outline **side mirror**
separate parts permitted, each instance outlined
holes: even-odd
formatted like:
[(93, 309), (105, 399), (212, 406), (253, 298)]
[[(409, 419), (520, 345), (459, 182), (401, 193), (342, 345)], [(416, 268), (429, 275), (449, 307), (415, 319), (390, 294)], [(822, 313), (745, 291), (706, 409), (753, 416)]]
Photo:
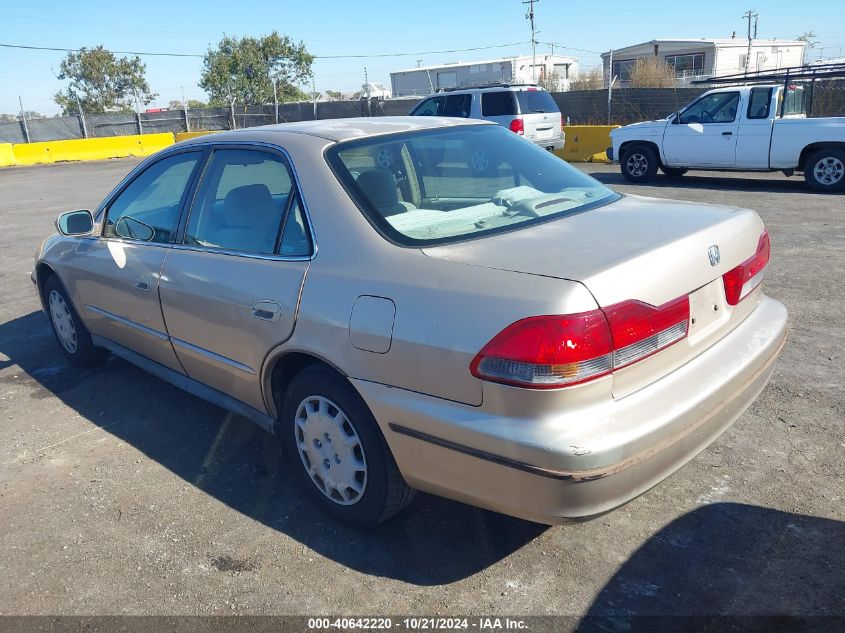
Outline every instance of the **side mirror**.
[(80, 236), (90, 234), (94, 228), (94, 222), (92, 214), (89, 210), (76, 210), (63, 213), (59, 215), (56, 221), (56, 226), (59, 233), (65, 236)]

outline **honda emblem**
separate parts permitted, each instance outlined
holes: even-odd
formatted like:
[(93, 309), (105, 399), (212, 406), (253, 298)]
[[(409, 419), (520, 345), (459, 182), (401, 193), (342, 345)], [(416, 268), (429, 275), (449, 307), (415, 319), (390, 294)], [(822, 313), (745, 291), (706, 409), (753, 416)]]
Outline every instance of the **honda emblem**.
[(708, 255), (711, 266), (715, 266), (719, 264), (720, 260), (720, 251), (718, 245), (714, 244), (708, 248)]

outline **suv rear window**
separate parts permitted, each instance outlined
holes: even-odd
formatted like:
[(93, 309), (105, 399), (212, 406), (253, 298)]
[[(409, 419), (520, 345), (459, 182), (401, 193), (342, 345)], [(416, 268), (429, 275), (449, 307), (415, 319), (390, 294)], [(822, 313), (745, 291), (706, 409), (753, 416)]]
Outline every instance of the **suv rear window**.
[(526, 90), (516, 92), (518, 103), (522, 114), (559, 112), (559, 108), (551, 95), (544, 90)]
[(482, 93), (482, 116), (504, 116), (515, 115), (516, 111), (512, 92), (508, 91), (497, 91), (495, 92), (488, 92)]

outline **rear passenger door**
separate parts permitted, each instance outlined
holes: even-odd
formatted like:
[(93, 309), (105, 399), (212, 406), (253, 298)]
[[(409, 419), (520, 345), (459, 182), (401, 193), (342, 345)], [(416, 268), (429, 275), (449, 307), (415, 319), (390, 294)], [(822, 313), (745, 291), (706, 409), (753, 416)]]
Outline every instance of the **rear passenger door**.
[(259, 370), (268, 351), (292, 335), (300, 293), (313, 251), (309, 226), (287, 157), (268, 148), (221, 146), (215, 148), (208, 162), (193, 201), (181, 244), (175, 245), (165, 261), (160, 288), (162, 311), (176, 353), (189, 376), (264, 412)]

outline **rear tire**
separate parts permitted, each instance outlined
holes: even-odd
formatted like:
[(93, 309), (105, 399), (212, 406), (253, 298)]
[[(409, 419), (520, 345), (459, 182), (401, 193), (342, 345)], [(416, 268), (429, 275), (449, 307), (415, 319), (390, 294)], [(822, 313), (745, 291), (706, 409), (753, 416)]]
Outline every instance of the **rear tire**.
[(689, 170), (685, 168), (678, 168), (668, 167), (661, 164), (660, 170), (665, 174), (667, 178), (672, 179), (678, 179), (682, 177)]
[(354, 527), (371, 527), (386, 520), (406, 507), (411, 501), (415, 492), (404, 480), (376, 421), (361, 397), (347, 380), (325, 365), (315, 364), (305, 368), (294, 377), (286, 390), (279, 429), (285, 449), (296, 475), (305, 491), (322, 510), (338, 521)]
[(64, 288), (55, 275), (50, 275), (45, 279), (43, 291), (47, 314), (54, 334), (61, 350), (69, 362), (76, 366), (89, 366), (101, 362), (107, 357), (108, 353), (105, 349), (94, 346), (90, 333), (80, 319)]
[(635, 145), (623, 153), (620, 162), (621, 171), (626, 180), (633, 183), (644, 183), (653, 180), (658, 168), (658, 159), (656, 154), (652, 148), (646, 145)]
[(804, 178), (811, 189), (821, 192), (837, 192), (845, 189), (845, 150), (831, 148), (817, 150), (809, 156), (804, 166)]

